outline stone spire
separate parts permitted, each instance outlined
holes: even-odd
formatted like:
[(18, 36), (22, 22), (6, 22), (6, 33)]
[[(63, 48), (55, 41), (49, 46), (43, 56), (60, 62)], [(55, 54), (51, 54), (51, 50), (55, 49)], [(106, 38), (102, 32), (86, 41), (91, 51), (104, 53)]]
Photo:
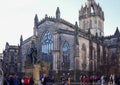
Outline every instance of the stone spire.
[(23, 38), (21, 34), (20, 40), (20, 44), (21, 46), (23, 42)]
[(8, 49), (9, 47), (9, 43), (7, 41), (6, 44), (5, 49)]
[(34, 23), (33, 34), (35, 36), (37, 36), (38, 33), (37, 32), (38, 24), (39, 22), (37, 14), (36, 14), (34, 19)]
[(75, 41), (76, 45), (79, 45), (78, 36), (79, 31), (77, 22), (75, 22)]
[(38, 18), (37, 14), (36, 13), (34, 20), (34, 26), (37, 26), (39, 21)]
[(60, 19), (60, 12), (59, 7), (57, 7), (56, 14), (56, 19)]
[(120, 33), (118, 27), (117, 27), (115, 32), (114, 35), (115, 36), (120, 36)]

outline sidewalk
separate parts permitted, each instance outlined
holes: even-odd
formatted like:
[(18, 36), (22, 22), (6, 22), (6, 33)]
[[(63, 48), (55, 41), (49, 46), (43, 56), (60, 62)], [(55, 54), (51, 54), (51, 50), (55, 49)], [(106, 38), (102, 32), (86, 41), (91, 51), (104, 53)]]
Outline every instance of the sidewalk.
[[(71, 82), (70, 85), (114, 85), (112, 84), (109, 82), (105, 84), (101, 84), (93, 83), (88, 83), (86, 84), (78, 82)], [(55, 82), (55, 84), (54, 85), (62, 85), (62, 83), (60, 82)], [(52, 82), (51, 84), (50, 81), (48, 85), (53, 85)], [(117, 84), (113, 84), (115, 85)]]

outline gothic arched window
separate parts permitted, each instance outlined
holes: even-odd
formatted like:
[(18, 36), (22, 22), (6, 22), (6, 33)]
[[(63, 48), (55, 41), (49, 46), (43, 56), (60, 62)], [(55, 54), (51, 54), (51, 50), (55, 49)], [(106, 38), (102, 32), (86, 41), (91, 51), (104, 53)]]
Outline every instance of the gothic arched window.
[(86, 54), (86, 47), (84, 43), (82, 46), (82, 57), (83, 61), (82, 66), (85, 71), (87, 63)]
[(46, 61), (52, 62), (52, 57), (53, 43), (53, 38), (52, 33), (51, 33), (48, 31), (46, 31), (42, 36), (41, 45), (42, 43), (42, 59)]
[(94, 13), (94, 9), (92, 4), (91, 9), (91, 13)]
[(62, 48), (63, 56), (63, 69), (66, 70), (64, 69), (69, 69), (70, 65), (70, 55), (69, 51), (70, 51), (69, 43), (66, 41), (65, 41)]

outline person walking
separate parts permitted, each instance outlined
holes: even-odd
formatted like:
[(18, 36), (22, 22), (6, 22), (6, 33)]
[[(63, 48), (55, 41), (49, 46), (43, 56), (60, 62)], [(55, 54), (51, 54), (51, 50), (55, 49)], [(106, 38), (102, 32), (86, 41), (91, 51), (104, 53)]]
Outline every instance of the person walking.
[(105, 83), (104, 75), (102, 75), (101, 78), (101, 85), (104, 85)]
[(34, 81), (32, 76), (30, 79), (30, 81), (29, 85), (34, 85)]
[(8, 82), (6, 76), (3, 81), (3, 85), (8, 85)]
[(9, 78), (9, 85), (14, 85), (14, 80), (13, 75), (10, 75)]
[(69, 73), (67, 79), (68, 83), (66, 84), (70, 85), (70, 75)]
[(42, 83), (43, 85), (47, 85), (47, 77), (45, 73), (43, 77), (43, 82)]
[(84, 85), (88, 84), (87, 83), (87, 77), (85, 76), (83, 76), (82, 80)]
[(14, 81), (14, 85), (18, 85), (18, 83), (19, 81), (17, 76), (15, 75), (13, 79)]
[(24, 80), (24, 85), (29, 85), (30, 81), (30, 78), (29, 77), (25, 77)]

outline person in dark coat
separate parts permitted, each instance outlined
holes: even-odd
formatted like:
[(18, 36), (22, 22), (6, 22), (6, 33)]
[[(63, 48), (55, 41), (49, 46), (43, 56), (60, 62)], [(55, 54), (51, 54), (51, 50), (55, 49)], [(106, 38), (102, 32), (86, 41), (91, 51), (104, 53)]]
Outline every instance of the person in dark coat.
[(34, 85), (34, 81), (32, 77), (31, 76), (29, 85)]
[(12, 75), (10, 75), (9, 80), (9, 85), (14, 85), (14, 79)]
[(8, 85), (8, 83), (7, 78), (4, 78), (3, 83), (3, 85)]
[(17, 76), (14, 76), (13, 80), (14, 78), (14, 85), (18, 85), (18, 83), (19, 81)]
[(44, 75), (43, 79), (44, 78), (42, 83), (43, 85), (47, 85), (47, 77), (45, 73)]

